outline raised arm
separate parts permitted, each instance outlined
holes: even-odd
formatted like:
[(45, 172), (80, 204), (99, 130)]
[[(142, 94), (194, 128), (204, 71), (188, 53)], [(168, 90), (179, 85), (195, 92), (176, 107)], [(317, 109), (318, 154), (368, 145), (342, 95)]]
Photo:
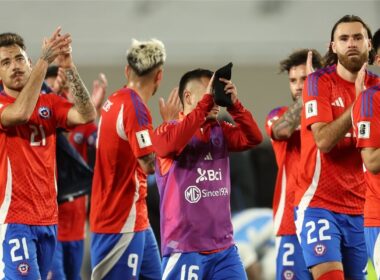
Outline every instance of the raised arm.
[(71, 51), (71, 47), (69, 52), (68, 52), (59, 56), (58, 57), (59, 66), (63, 68), (65, 72), (70, 90), (74, 100), (74, 106), (68, 111), (67, 120), (67, 126), (73, 126), (90, 122), (95, 120), (96, 116), (96, 110), (94, 106), (89, 93), (81, 78), (73, 61)]
[[(71, 38), (69, 34), (61, 36), (60, 35), (61, 28), (59, 26), (49, 39), (44, 39), (42, 48), (42, 52), (40, 57), (35, 64), (28, 80), (16, 99), (15, 102), (9, 105), (2, 111), (1, 118), (1, 124), (5, 127), (22, 124), (28, 121), (34, 109), (40, 94), (42, 84), (44, 80), (48, 66), (51, 63), (55, 60), (57, 56), (63, 52), (68, 51)], [(23, 57), (24, 62), (27, 63), (27, 57)]]

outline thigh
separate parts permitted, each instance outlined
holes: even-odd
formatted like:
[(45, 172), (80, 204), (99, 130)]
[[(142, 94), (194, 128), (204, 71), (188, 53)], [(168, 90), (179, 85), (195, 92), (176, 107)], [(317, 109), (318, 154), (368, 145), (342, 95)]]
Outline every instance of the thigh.
[[(297, 230), (298, 236), (302, 250), (306, 265), (309, 268), (322, 263), (331, 262), (342, 262), (341, 246), (342, 238), (342, 234), (333, 213), (327, 210), (315, 208), (307, 208), (305, 212), (300, 214), (297, 211)], [(302, 223), (300, 223), (300, 217), (302, 217)]]
[(345, 277), (351, 279), (365, 279), (367, 262), (368, 262), (368, 256), (366, 248), (364, 232), (364, 227), (363, 216), (357, 216), (337, 214), (341, 217), (340, 223), (340, 227), (343, 233), (342, 246), (343, 266)]
[(367, 252), (371, 260), (376, 273), (378, 280), (380, 277), (380, 227), (366, 227), (364, 228), (367, 251)]
[(206, 257), (198, 253), (174, 253), (169, 256), (163, 257), (162, 264), (162, 269), (163, 273), (162, 280), (172, 280), (195, 279), (205, 279), (203, 275), (204, 275), (204, 269), (203, 262)]
[(280, 280), (281, 279), (312, 279), (311, 273), (309, 271), (306, 266), (301, 247), (299, 243), (296, 235), (287, 235), (285, 236), (277, 237), (276, 240), (278, 251), (276, 262), (276, 279)]
[(123, 279), (131, 279), (139, 277), (143, 254), (145, 240), (142, 232), (137, 232), (135, 233), (111, 234), (92, 234), (91, 247), (92, 264), (93, 268), (92, 273), (92, 279), (95, 280), (102, 279), (106, 280)]
[(41, 278), (37, 259), (37, 238), (33, 233), (30, 226), (17, 224), (2, 224), (0, 227), (1, 248), (0, 252), (1, 256), (0, 279), (31, 279), (33, 280)]
[(84, 249), (84, 240), (80, 240), (78, 241), (74, 241), (62, 242), (63, 252), (63, 264), (66, 277), (71, 280), (79, 280), (81, 279), (80, 275), (83, 257)]
[(237, 251), (236, 246), (232, 246), (227, 249), (217, 253), (213, 254), (215, 256), (210, 256), (215, 264), (210, 264), (213, 268), (211, 277), (206, 279), (223, 280), (241, 280), (248, 279), (242, 262)]
[(143, 256), (140, 273), (140, 279), (152, 280), (156, 279), (158, 280), (162, 278), (161, 265), (160, 257), (157, 243), (156, 239), (151, 228), (144, 231), (145, 237), (145, 244)]
[(34, 231), (37, 236), (37, 256), (40, 274), (42, 279), (46, 279), (46, 278), (51, 267), (57, 242), (57, 228), (54, 224), (54, 226), (32, 226), (32, 230)]

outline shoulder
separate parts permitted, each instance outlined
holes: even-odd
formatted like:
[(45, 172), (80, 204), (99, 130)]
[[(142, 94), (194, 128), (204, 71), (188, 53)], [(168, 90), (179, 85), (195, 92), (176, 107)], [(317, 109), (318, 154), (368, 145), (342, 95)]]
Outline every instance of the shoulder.
[(267, 118), (268, 119), (272, 119), (278, 117), (279, 117), (286, 111), (288, 107), (286, 106), (279, 106), (281, 107), (277, 107), (273, 109), (268, 113)]

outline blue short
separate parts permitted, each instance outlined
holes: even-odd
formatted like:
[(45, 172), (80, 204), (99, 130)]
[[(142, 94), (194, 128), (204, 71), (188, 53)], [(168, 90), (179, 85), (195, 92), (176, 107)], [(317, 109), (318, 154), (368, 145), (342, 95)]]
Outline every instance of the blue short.
[(0, 259), (0, 279), (29, 279), (33, 280), (38, 279), (46, 279), (53, 257), (56, 245), (57, 228), (55, 225), (49, 226), (34, 226), (19, 224), (2, 224), (0, 227), (1, 248), (0, 253), (2, 256)]
[(380, 227), (366, 227), (364, 228), (366, 244), (368, 255), (370, 258), (372, 262), (374, 268), (376, 272), (377, 278), (380, 279)]
[(345, 277), (353, 279), (365, 279), (367, 261), (368, 259), (365, 242), (363, 216), (361, 215), (352, 215), (342, 214), (319, 208), (306, 208), (306, 211), (296, 210), (296, 220), (297, 232), (300, 242), (307, 267), (311, 267), (326, 262), (341, 262), (343, 265)]
[(175, 253), (169, 256), (163, 258), (162, 266), (163, 268), (163, 280), (202, 279), (235, 280), (243, 280), (247, 278), (243, 265), (238, 254), (236, 246), (231, 246), (231, 247), (216, 253), (209, 254), (191, 253)]
[(161, 273), (160, 258), (157, 243), (151, 228), (140, 232), (115, 234), (103, 234), (93, 233), (91, 237), (91, 253), (92, 279), (102, 279), (106, 280), (127, 279), (161, 279)]
[(299, 243), (296, 235), (284, 235), (276, 238), (276, 245), (278, 254), (276, 260), (276, 279), (279, 280), (290, 279), (295, 280), (297, 279), (302, 280), (313, 279), (311, 274), (306, 266), (301, 247)]
[(52, 265), (51, 272), (52, 279), (57, 280), (63, 280), (67, 279), (74, 280), (80, 280), (82, 276), (80, 276), (83, 257), (84, 251), (84, 240), (80, 240), (78, 241), (68, 241), (62, 242), (58, 241)]

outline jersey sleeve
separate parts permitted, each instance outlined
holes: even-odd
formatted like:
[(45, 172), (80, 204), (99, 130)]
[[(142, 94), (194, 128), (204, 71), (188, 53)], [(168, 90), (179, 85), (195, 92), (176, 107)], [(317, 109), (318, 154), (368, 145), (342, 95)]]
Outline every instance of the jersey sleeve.
[(330, 80), (322, 69), (309, 75), (305, 81), (302, 95), (303, 97), (303, 104), (304, 108), (303, 112), (305, 115), (306, 125), (309, 129), (312, 124), (320, 122), (327, 123), (333, 121), (332, 108), (330, 102), (331, 84)]
[(282, 106), (284, 107), (280, 107), (276, 108), (269, 112), (269, 113), (266, 118), (265, 125), (265, 130), (268, 136), (272, 139), (274, 139), (272, 131), (272, 127), (275, 122), (286, 112), (287, 108), (286, 106)]
[(370, 88), (363, 92), (360, 97), (356, 101), (352, 109), (352, 118), (354, 130), (357, 140), (356, 144), (358, 148), (380, 148), (380, 88)]
[(228, 111), (236, 124), (236, 126), (226, 122), (222, 122), (221, 124), (228, 148), (229, 151), (242, 151), (251, 148), (262, 142), (263, 137), (259, 128), (250, 111), (246, 110), (238, 100), (234, 105), (229, 108), (228, 107)]
[(55, 94), (48, 94), (49, 97), (52, 104), (53, 112), (56, 122), (56, 126), (59, 127), (69, 130), (71, 129), (67, 124), (67, 120), (68, 112), (73, 106), (74, 105), (62, 97), (58, 96)]
[(124, 129), (132, 150), (136, 158), (140, 158), (153, 152), (152, 140), (151, 139), (153, 129), (151, 116), (149, 111), (141, 99), (137, 98), (135, 95), (130, 98), (134, 98), (133, 102), (128, 106), (126, 108), (123, 112)]

